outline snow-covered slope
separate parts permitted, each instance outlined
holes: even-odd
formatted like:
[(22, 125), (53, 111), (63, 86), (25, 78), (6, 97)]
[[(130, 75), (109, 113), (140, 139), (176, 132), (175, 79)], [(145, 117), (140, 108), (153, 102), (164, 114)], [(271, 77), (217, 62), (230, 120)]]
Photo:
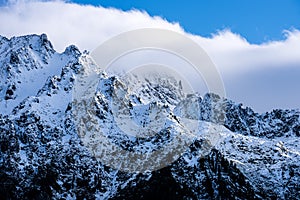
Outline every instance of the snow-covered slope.
[(9, 40), (3, 37), (0, 38), (0, 114), (9, 114), (12, 110), (15, 107), (24, 99), (29, 96), (35, 96), (44, 85), (47, 79), (60, 74), (63, 67), (73, 62), (76, 62), (80, 52), (73, 46), (68, 47), (64, 52), (60, 54), (55, 52), (50, 42), (45, 34), (41, 35), (42, 36), (34, 35), (19, 37), (14, 37)]
[[(126, 80), (100, 72), (96, 88), (91, 99), (84, 95), (74, 95), (74, 88), (82, 75), (94, 65), (88, 54), (82, 53), (74, 46), (70, 46), (62, 53), (55, 52), (46, 36), (32, 35), (8, 39), (0, 36), (0, 199), (160, 199), (300, 199), (300, 145), (299, 141), (300, 131), (300, 112), (296, 110), (275, 110), (268, 113), (258, 114), (250, 109), (214, 94), (207, 94), (202, 97), (196, 94), (185, 95), (176, 81), (157, 77), (149, 78), (143, 82), (133, 77)], [(99, 143), (112, 145), (127, 152), (139, 152), (139, 163), (132, 159), (132, 154), (121, 154), (113, 148), (99, 148)], [(142, 137), (133, 131), (145, 133), (147, 125), (152, 130), (147, 137)], [(153, 152), (160, 152), (159, 156), (153, 157)], [(171, 154), (173, 159), (167, 160)]]

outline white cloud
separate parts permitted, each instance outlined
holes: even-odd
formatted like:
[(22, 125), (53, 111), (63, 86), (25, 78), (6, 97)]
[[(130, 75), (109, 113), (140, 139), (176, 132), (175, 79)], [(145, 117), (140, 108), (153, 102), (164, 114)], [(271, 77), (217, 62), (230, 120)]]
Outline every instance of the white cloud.
[(252, 107), (259, 111), (266, 111), (275, 108), (300, 108), (300, 45), (300, 32), (296, 30), (284, 32), (286, 39), (281, 41), (271, 41), (267, 43), (258, 45), (254, 44), (250, 44), (242, 37), (229, 31), (221, 32), (211, 38), (204, 38), (197, 36), (192, 36), (208, 53), (218, 68), (223, 78), (228, 97)]
[(6, 7), (0, 8), (0, 33), (8, 37), (27, 34), (37, 33), (39, 34), (46, 33), (58, 51), (63, 51), (65, 47), (71, 44), (75, 44), (82, 49), (87, 49), (91, 50), (105, 40), (117, 34), (134, 29), (146, 27), (151, 27), (164, 28), (174, 30), (181, 31), (179, 24), (172, 24), (158, 17), (150, 17), (147, 13), (133, 10), (128, 12), (123, 12), (116, 9), (106, 9), (102, 7), (87, 6), (75, 4), (67, 3), (60, 1), (52, 2), (18, 1)]
[(63, 51), (65, 47), (71, 44), (75, 44), (82, 50), (86, 49), (92, 50), (98, 46), (102, 42), (119, 33), (139, 28), (164, 28), (180, 32), (186, 34), (197, 42), (205, 49), (220, 71), (223, 78), (228, 96), (234, 100), (242, 102), (253, 107), (258, 111), (262, 111), (277, 107), (288, 108), (300, 108), (300, 65), (300, 32), (296, 30), (285, 32), (286, 39), (281, 41), (272, 41), (259, 45), (255, 44), (251, 44), (243, 37), (228, 30), (221, 31), (209, 38), (189, 34), (185, 33), (178, 23), (171, 23), (159, 17), (153, 17), (144, 12), (133, 10), (125, 12), (116, 9), (73, 4), (60, 1), (51, 2), (31, 1), (24, 0), (20, 1), (13, 0), (5, 7), (0, 7), (0, 34), (7, 37), (29, 34), (37, 34), (46, 33), (58, 51)]
[(243, 66), (243, 69), (248, 68), (255, 69), (255, 67), (279, 67), (283, 65), (292, 65), (300, 63), (300, 33), (297, 29), (293, 31), (286, 31), (285, 35), (286, 39), (282, 41), (273, 41), (266, 43), (258, 45), (254, 44), (249, 44), (246, 39), (241, 37), (241, 36), (228, 31), (221, 32), (209, 39), (200, 37), (198, 36), (194, 36), (194, 39), (199, 42), (216, 62), (218, 65), (222, 65), (224, 70), (225, 68), (227, 73), (228, 72), (232, 73), (232, 70), (237, 70)]

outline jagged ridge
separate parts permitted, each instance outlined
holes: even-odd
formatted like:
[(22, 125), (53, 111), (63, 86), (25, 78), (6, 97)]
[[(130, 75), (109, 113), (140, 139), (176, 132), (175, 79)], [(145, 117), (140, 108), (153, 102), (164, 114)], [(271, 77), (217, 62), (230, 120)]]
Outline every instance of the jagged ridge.
[[(166, 83), (163, 87), (147, 83), (142, 90), (129, 95), (128, 101), (134, 106), (146, 106), (153, 100), (165, 105), (167, 110), (171, 112), (170, 119), (175, 127), (179, 125), (182, 117), (199, 120), (200, 126), (194, 131), (201, 136), (207, 126), (213, 127), (217, 138), (213, 148), (203, 157), (203, 148), (208, 141), (206, 137), (196, 138), (179, 159), (165, 168), (153, 172), (135, 173), (128, 173), (108, 167), (99, 162), (83, 144), (74, 124), (72, 98), (72, 89), (79, 72), (92, 63), (87, 54), (81, 54), (77, 48), (72, 46), (62, 53), (56, 53), (45, 35), (31, 35), (12, 39), (0, 38), (1, 101), (0, 130), (0, 199), (72, 199), (76, 198), (81, 199), (197, 199), (298, 199), (300, 186), (299, 160), (300, 152), (297, 142), (299, 135), (299, 110), (275, 110), (269, 113), (258, 114), (249, 108), (245, 108), (241, 105), (209, 93), (203, 97), (192, 95), (182, 98), (180, 92), (170, 89)], [(114, 82), (123, 83), (116, 77), (109, 77), (104, 74), (100, 80), (94, 107), (98, 122), (108, 125), (108, 121), (113, 120), (110, 99), (113, 92), (119, 89), (114, 86)], [(124, 148), (138, 148), (140, 144), (133, 142), (113, 128), (107, 134)], [(169, 137), (161, 138), (157, 135), (152, 139), (158, 146), (168, 141)], [(23, 85), (28, 81), (37, 89), (24, 92)], [(38, 82), (24, 78), (35, 76), (41, 73), (46, 73)], [(146, 117), (147, 111), (142, 115), (138, 115), (138, 119)], [(167, 96), (171, 97), (169, 101), (165, 101)], [(200, 112), (191, 112), (193, 109)], [(137, 112), (131, 109), (131, 113)]]

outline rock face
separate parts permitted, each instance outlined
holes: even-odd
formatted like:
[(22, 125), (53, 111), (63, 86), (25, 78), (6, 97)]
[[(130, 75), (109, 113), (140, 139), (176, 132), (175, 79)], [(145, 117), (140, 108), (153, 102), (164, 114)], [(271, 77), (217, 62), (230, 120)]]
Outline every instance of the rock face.
[[(74, 46), (70, 46), (62, 53), (56, 53), (45, 35), (31, 35), (8, 39), (0, 36), (0, 199), (300, 199), (300, 189), (300, 112), (296, 110), (274, 110), (268, 113), (259, 114), (250, 109), (214, 94), (207, 94), (202, 97), (196, 94), (186, 95), (182, 93), (178, 83), (168, 80), (145, 81), (138, 90), (133, 90), (122, 80), (117, 77), (101, 73), (90, 109), (94, 115), (94, 119), (100, 127), (99, 131), (113, 143), (130, 152), (140, 152), (145, 156), (168, 145), (179, 133), (187, 137), (192, 132), (192, 138), (184, 150), (174, 161), (163, 167), (153, 171), (129, 172), (107, 165), (106, 161), (97, 157), (99, 150), (92, 151), (89, 147), (89, 141), (84, 140), (78, 128), (74, 110), (79, 104), (74, 104), (73, 97), (74, 84), (82, 71), (86, 70), (88, 66), (93, 64), (88, 54), (82, 53)], [(129, 118), (142, 127), (149, 124), (154, 127), (158, 124), (162, 127), (158, 133), (144, 138), (139, 138), (126, 133), (127, 129), (117, 123), (119, 119), (129, 122)], [(159, 111), (164, 121), (154, 123), (151, 116)], [(119, 156), (114, 159), (118, 162), (127, 161), (128, 157)], [(83, 124), (88, 128), (93, 128), (92, 121), (87, 121)], [(188, 125), (182, 119), (188, 119), (198, 126)], [(116, 105), (113, 98), (118, 98), (121, 104)], [(166, 154), (165, 152), (157, 162), (161, 162)], [(107, 149), (100, 152), (110, 153)]]

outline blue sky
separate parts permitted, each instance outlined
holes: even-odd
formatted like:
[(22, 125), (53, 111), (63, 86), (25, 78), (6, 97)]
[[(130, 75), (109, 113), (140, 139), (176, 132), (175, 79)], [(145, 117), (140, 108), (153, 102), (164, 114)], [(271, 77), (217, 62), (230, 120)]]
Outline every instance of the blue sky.
[(144, 10), (152, 16), (160, 16), (172, 22), (176, 21), (188, 32), (206, 37), (216, 32), (227, 28), (234, 32), (239, 34), (247, 39), (251, 43), (257, 44), (270, 41), (284, 39), (283, 30), (300, 29), (300, 0), (225, 0), (191, 0), (187, 1), (171, 0), (155, 1), (147, 0), (99, 0), (95, 1), (89, 0), (74, 0), (74, 2), (81, 4), (85, 4), (100, 5), (106, 7), (113, 7), (126, 11), (132, 9)]

